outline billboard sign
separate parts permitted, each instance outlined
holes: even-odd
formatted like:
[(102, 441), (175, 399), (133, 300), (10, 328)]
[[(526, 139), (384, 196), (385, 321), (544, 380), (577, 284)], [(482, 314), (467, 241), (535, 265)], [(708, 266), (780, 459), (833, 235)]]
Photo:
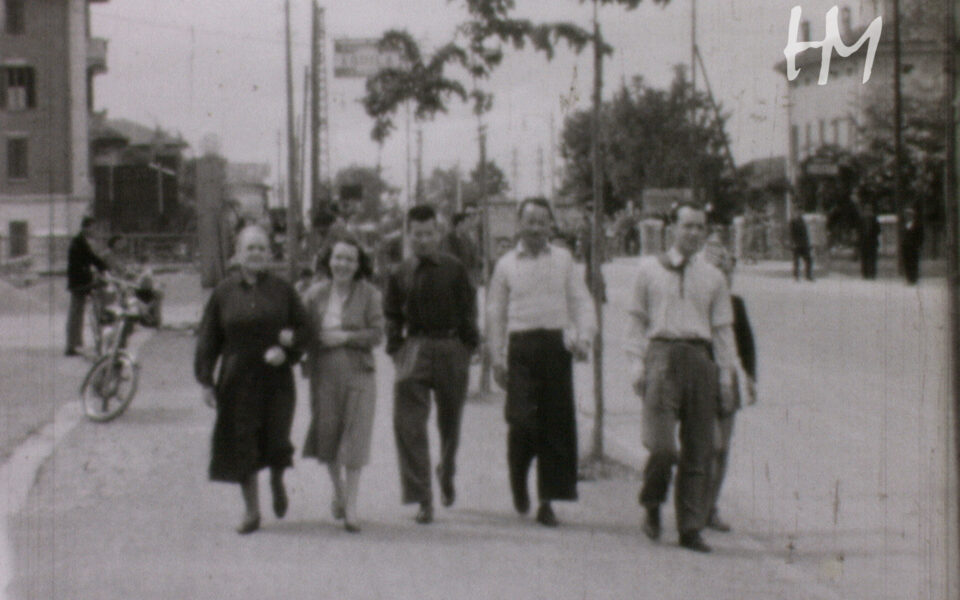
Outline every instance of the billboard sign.
[(341, 78), (366, 78), (374, 75), (382, 68), (400, 68), (403, 64), (402, 56), (396, 51), (379, 51), (377, 38), (340, 38), (334, 40), (334, 77)]

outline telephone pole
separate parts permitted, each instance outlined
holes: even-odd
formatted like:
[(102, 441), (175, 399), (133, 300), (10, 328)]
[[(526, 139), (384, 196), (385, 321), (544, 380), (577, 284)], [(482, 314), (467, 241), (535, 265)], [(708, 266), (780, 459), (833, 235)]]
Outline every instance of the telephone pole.
[(593, 371), (595, 408), (591, 458), (602, 470), (605, 456), (604, 441), (604, 420), (605, 414), (603, 380), (603, 326), (602, 277), (601, 273), (603, 245), (602, 238), (603, 199), (602, 194), (601, 133), (601, 108), (603, 77), (603, 65), (602, 42), (598, 17), (598, 1), (593, 0), (594, 85), (593, 91), (591, 151), (592, 157), (592, 191), (593, 195), (591, 241), (591, 253), (588, 268), (592, 274), (590, 282), (595, 308), (597, 324), (597, 331), (593, 346)]
[(297, 167), (298, 157), (294, 116), (293, 82), (290, 15), (290, 0), (285, 0), (285, 55), (287, 122), (288, 148), (288, 198), (286, 216), (286, 245), (289, 273), (291, 281), (295, 280), (297, 275), (298, 255), (298, 232), (300, 205), (299, 185), (297, 179)]

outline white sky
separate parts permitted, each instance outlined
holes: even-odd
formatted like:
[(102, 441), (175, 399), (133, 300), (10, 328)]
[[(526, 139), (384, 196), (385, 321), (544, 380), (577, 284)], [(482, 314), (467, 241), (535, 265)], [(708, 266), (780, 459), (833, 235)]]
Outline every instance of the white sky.
[[(282, 0), (117, 0), (92, 5), (92, 35), (109, 39), (108, 71), (95, 82), (95, 109), (107, 109), (110, 117), (122, 117), (180, 132), (198, 153), (200, 139), (211, 133), (219, 137), (222, 151), (230, 160), (268, 162), (276, 174), (279, 159), (285, 170), (286, 158), (279, 155), (278, 134), (286, 128)], [(782, 58), (791, 6), (800, 3), (815, 32), (823, 30), (823, 13), (835, 3), (828, 0), (699, 0), (697, 7), (697, 37), (715, 96), (732, 115), (728, 126), (737, 163), (786, 153), (785, 82), (772, 66)], [(544, 185), (549, 189), (551, 113), (558, 133), (564, 117), (560, 96), (573, 97), (576, 108), (588, 108), (593, 74), (590, 52), (579, 57), (562, 45), (551, 62), (530, 51), (510, 52), (486, 88), (495, 94), (493, 111), (488, 116), (488, 155), (500, 165), (513, 182), (513, 154), (517, 157), (516, 189), (522, 195), (539, 192), (538, 150), (542, 148)], [(640, 75), (657, 87), (669, 84), (674, 63), (690, 61), (691, 0), (673, 0), (664, 8), (646, 1), (634, 12), (613, 6), (601, 10), (600, 25), (617, 52), (605, 62), (605, 97), (609, 97), (624, 78)], [(325, 0), (327, 37), (378, 37), (389, 28), (406, 29), (429, 44), (445, 43), (466, 14), (459, 0)], [(330, 79), (331, 156), (333, 171), (350, 164), (376, 165), (377, 149), (368, 136), (372, 122), (356, 101), (363, 93), (363, 80)], [(450, 112), (423, 126), (424, 173), (459, 162), (465, 171), (475, 166), (478, 153), (475, 120), (467, 106), (455, 101)], [(296, 112), (302, 111), (302, 88), (309, 47), (311, 0), (292, 0)], [(518, 10), (536, 20), (571, 20), (590, 27), (590, 5), (573, 0), (517, 0)], [(405, 139), (402, 116), (397, 119), (398, 128), (383, 148), (384, 177), (402, 188), (405, 183)], [(851, 0), (855, 11), (870, 0)], [(558, 184), (562, 161), (555, 161)]]

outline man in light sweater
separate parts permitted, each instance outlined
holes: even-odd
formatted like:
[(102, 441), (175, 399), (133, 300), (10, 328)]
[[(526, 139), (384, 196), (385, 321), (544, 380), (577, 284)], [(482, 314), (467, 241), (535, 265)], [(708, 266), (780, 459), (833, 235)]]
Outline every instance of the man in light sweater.
[(556, 526), (558, 521), (551, 507), (551, 500), (577, 500), (577, 435), (574, 409), (572, 358), (585, 359), (596, 330), (595, 308), (569, 250), (548, 243), (554, 217), (549, 205), (543, 198), (531, 198), (521, 203), (518, 212), (519, 243), (499, 260), (491, 279), (487, 304), (487, 332), (495, 379), (507, 392), (505, 414), (508, 425), (508, 465), (515, 508), (523, 515), (531, 508), (526, 482), (532, 459), (537, 458), (537, 472), (539, 507), (536, 521), (546, 526)]
[[(733, 397), (734, 376), (739, 366), (733, 328), (733, 311), (729, 292), (723, 273), (704, 259), (695, 257), (703, 242), (706, 231), (706, 215), (701, 207), (684, 203), (674, 211), (675, 231), (673, 244), (665, 254), (641, 258), (630, 312), (632, 319), (627, 352), (633, 364), (633, 388), (642, 398), (642, 432), (644, 444), (650, 452), (644, 471), (639, 501), (646, 509), (645, 534), (655, 541), (661, 534), (660, 506), (666, 499), (674, 464), (679, 462), (675, 495), (676, 516), (681, 546), (699, 552), (711, 551), (699, 533), (706, 526), (711, 500), (711, 470), (713, 461), (718, 392), (728, 405)], [(678, 423), (680, 448), (676, 441)]]

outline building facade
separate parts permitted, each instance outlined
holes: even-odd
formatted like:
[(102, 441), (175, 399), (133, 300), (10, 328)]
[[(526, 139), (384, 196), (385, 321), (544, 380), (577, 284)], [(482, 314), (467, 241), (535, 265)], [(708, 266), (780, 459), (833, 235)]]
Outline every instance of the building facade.
[(3, 238), (0, 258), (7, 259), (26, 252), (40, 257), (60, 246), (52, 240), (66, 237), (77, 228), (80, 218), (89, 211), (93, 190), (90, 167), (89, 130), (94, 76), (106, 71), (106, 40), (90, 37), (90, 3), (107, 0), (1, 0), (0, 5), (0, 194), (0, 234)]

